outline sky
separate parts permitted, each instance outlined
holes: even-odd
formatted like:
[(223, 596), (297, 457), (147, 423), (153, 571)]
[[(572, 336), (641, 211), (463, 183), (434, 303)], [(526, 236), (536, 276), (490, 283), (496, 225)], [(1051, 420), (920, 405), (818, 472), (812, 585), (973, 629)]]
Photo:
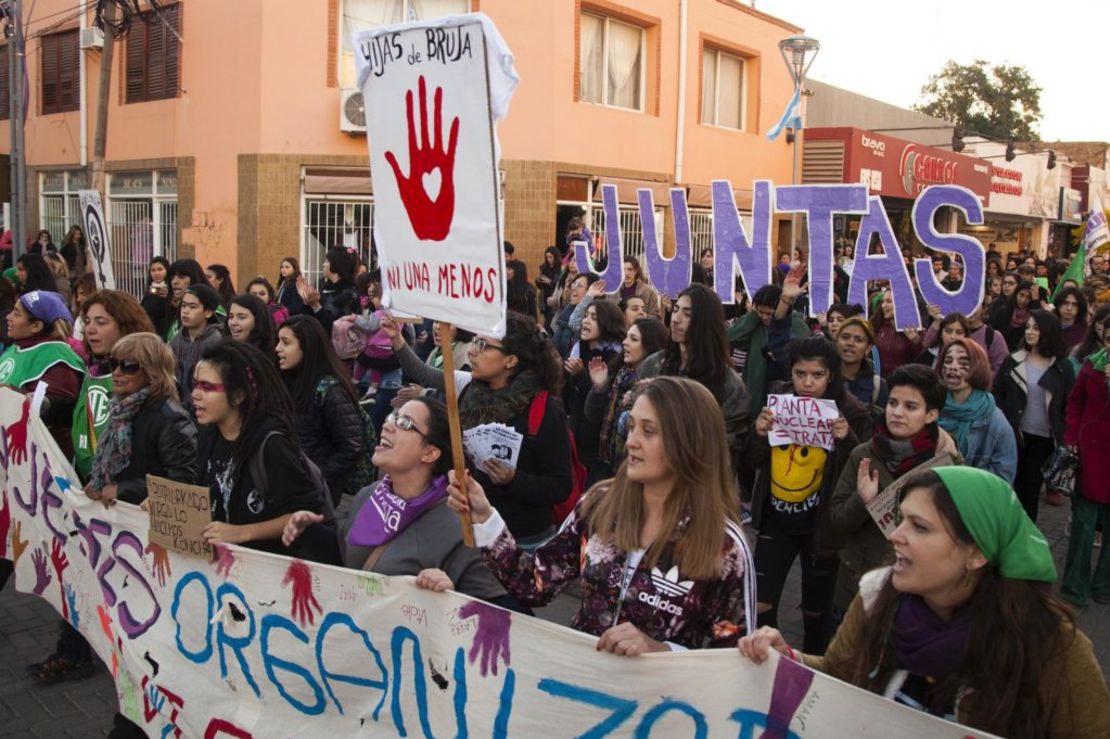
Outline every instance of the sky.
[(1040, 135), (1044, 141), (1110, 141), (1110, 43), (1110, 3), (1105, 0), (1055, 0), (1048, 2), (977, 0), (756, 0), (756, 8), (804, 28), (806, 34), (821, 41), (821, 49), (810, 71), (809, 77), (905, 108), (920, 100), (922, 86), (951, 59), (964, 65), (976, 60), (1024, 66), (1042, 89)]

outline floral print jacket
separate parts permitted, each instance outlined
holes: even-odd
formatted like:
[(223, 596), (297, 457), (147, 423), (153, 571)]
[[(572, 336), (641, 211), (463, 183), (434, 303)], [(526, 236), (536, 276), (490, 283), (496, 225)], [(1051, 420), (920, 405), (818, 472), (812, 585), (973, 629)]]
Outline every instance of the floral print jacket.
[(586, 522), (580, 518), (581, 500), (555, 536), (531, 554), (520, 549), (497, 515), (476, 529), (477, 541), (486, 562), (507, 590), (527, 606), (547, 605), (565, 586), (580, 580), (583, 591), (582, 604), (571, 625), (576, 629), (596, 636), (620, 622), (630, 622), (651, 638), (691, 649), (734, 646), (748, 624), (755, 625), (755, 573), (750, 549), (740, 525), (727, 519), (721, 549), (721, 576), (706, 580), (691, 580), (683, 576), (675, 563), (675, 545), (689, 524), (689, 517), (682, 519), (673, 538), (654, 567), (648, 567), (646, 558), (637, 561), (634, 571), (630, 566), (630, 554), (596, 536), (588, 537)]

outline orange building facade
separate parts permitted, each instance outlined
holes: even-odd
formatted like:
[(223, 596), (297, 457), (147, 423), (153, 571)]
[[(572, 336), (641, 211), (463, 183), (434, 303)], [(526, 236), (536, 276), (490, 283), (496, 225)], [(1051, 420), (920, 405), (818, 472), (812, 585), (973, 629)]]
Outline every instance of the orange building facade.
[[(237, 0), (161, 0), (162, 13), (132, 19), (130, 33), (115, 44), (107, 129), (107, 212), (118, 279), (129, 289), (140, 289), (147, 260), (154, 254), (228, 264), (240, 284), (260, 273), (273, 279), (282, 256), (299, 256), (308, 271), (318, 270), (325, 249), (340, 243), (370, 253), (374, 205), (365, 134), (360, 125), (349, 33), (378, 24), (455, 12), (480, 11), (492, 17), (514, 54), (521, 81), (499, 131), (506, 235), (529, 266), (539, 264), (544, 248), (559, 241), (568, 218), (582, 214), (598, 234), (602, 225), (600, 183), (617, 183), (627, 251), (642, 250), (634, 191), (647, 186), (655, 193), (658, 229), (668, 247), (672, 244), (668, 187), (687, 189), (695, 247), (711, 244), (710, 181), (731, 179), (741, 211), (749, 210), (752, 180), (791, 181), (792, 146), (765, 138), (794, 90), (776, 43), (802, 29), (730, 0)], [(26, 126), (28, 229), (48, 228), (57, 244), (77, 218), (76, 191), (86, 186), (85, 165), (92, 155), (102, 49), (78, 0), (37, 0), (27, 31), (28, 116)], [(0, 153), (8, 152), (7, 49), (0, 45)]]

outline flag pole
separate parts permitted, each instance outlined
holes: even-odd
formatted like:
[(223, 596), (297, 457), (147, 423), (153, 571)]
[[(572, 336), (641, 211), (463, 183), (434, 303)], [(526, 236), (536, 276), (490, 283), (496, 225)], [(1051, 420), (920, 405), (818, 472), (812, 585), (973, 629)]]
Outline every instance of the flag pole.
[[(443, 362), (443, 373), (452, 455), (456, 479), (465, 491), (466, 470), (462, 439), (454, 365), (453, 348), (455, 329), (451, 323), (439, 322), (440, 346)], [(471, 517), (469, 511), (459, 513), (464, 545), (471, 548), (475, 546)]]

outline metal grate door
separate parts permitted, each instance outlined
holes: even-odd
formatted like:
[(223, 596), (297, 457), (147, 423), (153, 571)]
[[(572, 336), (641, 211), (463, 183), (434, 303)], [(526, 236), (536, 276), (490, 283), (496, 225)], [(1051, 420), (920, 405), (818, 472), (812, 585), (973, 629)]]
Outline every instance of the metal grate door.
[(305, 198), (303, 212), (303, 239), (300, 258), (301, 268), (306, 280), (312, 285), (318, 285), (322, 275), (322, 265), (328, 250), (334, 247), (345, 247), (354, 249), (362, 261), (373, 269), (374, 265), (372, 261), (373, 241), (372, 229), (374, 210), (373, 203), (367, 200), (340, 200), (313, 198)]

